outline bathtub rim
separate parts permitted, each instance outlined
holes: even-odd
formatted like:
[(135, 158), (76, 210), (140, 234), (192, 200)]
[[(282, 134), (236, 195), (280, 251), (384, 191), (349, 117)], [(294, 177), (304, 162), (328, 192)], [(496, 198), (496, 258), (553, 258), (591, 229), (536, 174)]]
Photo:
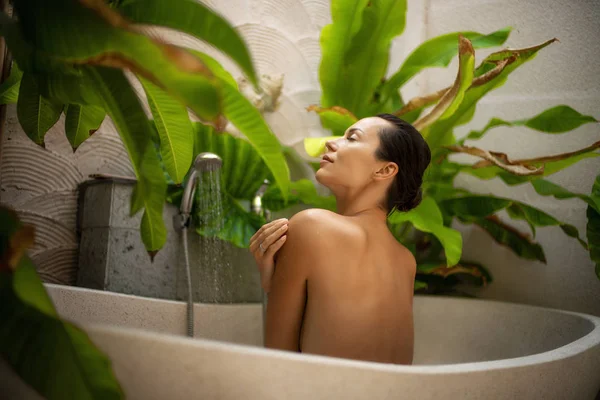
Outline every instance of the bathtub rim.
[[(240, 352), (261, 357), (271, 357), (280, 359), (295, 360), (299, 362), (327, 364), (332, 366), (358, 368), (384, 372), (397, 372), (413, 374), (454, 374), (498, 370), (544, 364), (576, 356), (592, 350), (600, 345), (600, 317), (582, 313), (540, 306), (488, 299), (462, 298), (451, 296), (415, 295), (415, 298), (432, 298), (451, 299), (461, 302), (500, 303), (504, 306), (525, 308), (547, 312), (567, 314), (589, 321), (593, 326), (592, 330), (578, 339), (551, 350), (531, 355), (497, 360), (447, 364), (427, 365), (397, 365), (345, 359), (318, 355), (297, 353), (263, 348), (251, 345), (238, 344), (229, 342), (203, 338), (190, 338), (173, 334), (147, 331), (139, 328), (123, 327), (108, 324), (79, 322), (75, 324), (92, 334), (95, 332), (139, 337), (149, 340), (158, 340), (168, 343), (178, 343), (211, 350), (230, 352)], [(175, 304), (186, 304), (181, 301), (158, 299), (104, 291), (100, 290), (45, 283), (45, 287), (54, 289), (101, 295), (141, 299), (153, 302), (169, 302)], [(227, 306), (230, 304), (218, 304), (196, 303), (201, 306)], [(233, 306), (247, 305), (255, 307), (261, 303), (240, 303)]]

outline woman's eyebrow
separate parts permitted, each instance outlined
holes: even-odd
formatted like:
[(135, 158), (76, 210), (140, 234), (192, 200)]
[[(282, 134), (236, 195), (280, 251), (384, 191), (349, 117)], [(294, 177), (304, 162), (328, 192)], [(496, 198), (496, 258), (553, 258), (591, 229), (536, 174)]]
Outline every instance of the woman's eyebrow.
[(360, 134), (364, 134), (364, 133), (361, 129), (357, 128), (350, 128), (347, 133), (349, 135), (353, 133), (354, 132), (359, 132)]

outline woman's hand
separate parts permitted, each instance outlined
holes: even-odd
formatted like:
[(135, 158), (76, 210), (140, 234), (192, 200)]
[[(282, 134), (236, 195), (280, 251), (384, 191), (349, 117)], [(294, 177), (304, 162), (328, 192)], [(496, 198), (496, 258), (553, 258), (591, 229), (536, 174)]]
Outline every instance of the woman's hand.
[(284, 218), (275, 220), (264, 225), (251, 237), (249, 248), (255, 259), (261, 276), (261, 286), (267, 294), (270, 290), (271, 280), (274, 272), (275, 256), (276, 252), (282, 247), (285, 242), (286, 238), (285, 234), (288, 228), (288, 220)]

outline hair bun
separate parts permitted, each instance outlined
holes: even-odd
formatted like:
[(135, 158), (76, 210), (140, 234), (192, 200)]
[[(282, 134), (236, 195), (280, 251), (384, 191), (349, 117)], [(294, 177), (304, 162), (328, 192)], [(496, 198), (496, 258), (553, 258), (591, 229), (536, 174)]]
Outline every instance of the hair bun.
[(405, 196), (396, 203), (395, 206), (396, 209), (401, 212), (407, 212), (417, 207), (421, 203), (423, 194), (420, 186), (416, 191), (412, 193), (408, 196)]

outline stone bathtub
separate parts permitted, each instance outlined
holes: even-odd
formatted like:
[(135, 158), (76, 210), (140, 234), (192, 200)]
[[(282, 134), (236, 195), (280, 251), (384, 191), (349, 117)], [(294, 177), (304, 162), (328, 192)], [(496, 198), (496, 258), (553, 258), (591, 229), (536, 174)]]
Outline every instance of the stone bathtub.
[(153, 299), (57, 285), (45, 284), (60, 314), (84, 327), (92, 339), (112, 359), (115, 372), (129, 399), (410, 399), (559, 399), (594, 400), (600, 388), (600, 318), (583, 314), (502, 302), (442, 297), (416, 296), (414, 304), (415, 320), (415, 349), (414, 366), (401, 366), (362, 362), (262, 349), (262, 309), (260, 304), (236, 305), (195, 305), (197, 339), (185, 338), (185, 303)]

